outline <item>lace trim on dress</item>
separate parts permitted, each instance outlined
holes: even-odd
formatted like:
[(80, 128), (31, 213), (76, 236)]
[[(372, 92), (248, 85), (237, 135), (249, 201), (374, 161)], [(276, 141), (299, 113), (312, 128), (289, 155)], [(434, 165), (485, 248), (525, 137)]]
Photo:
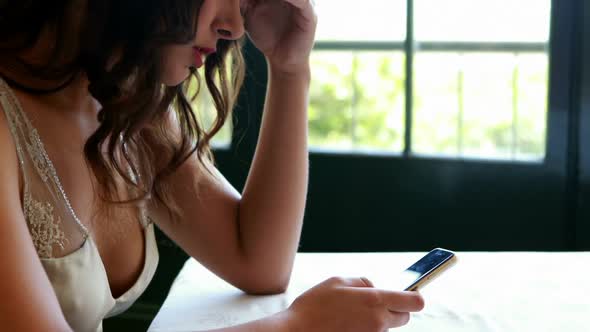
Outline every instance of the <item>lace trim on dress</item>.
[(50, 203), (37, 201), (27, 192), (24, 199), (24, 212), (35, 248), (40, 258), (54, 258), (53, 249), (56, 244), (63, 250), (67, 240), (64, 232), (60, 229), (61, 219), (59, 216), (55, 217), (54, 208)]

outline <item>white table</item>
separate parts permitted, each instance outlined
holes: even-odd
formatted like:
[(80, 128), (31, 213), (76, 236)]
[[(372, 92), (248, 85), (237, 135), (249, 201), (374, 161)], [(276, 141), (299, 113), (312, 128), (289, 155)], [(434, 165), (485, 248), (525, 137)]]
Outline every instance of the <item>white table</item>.
[[(425, 311), (413, 315), (410, 324), (396, 331), (473, 331), (590, 332), (590, 253), (528, 253), (458, 253), (459, 261), (453, 268), (429, 285), (422, 291), (427, 303)], [(153, 332), (165, 332), (198, 331), (229, 326), (263, 317), (284, 309), (303, 291), (331, 276), (357, 277), (366, 276), (380, 288), (396, 288), (395, 275), (419, 258), (424, 253), (355, 253), (335, 254), (297, 254), (290, 286), (285, 294), (270, 296), (248, 296), (221, 280), (192, 259), (188, 260), (176, 279), (167, 298), (148, 331)]]

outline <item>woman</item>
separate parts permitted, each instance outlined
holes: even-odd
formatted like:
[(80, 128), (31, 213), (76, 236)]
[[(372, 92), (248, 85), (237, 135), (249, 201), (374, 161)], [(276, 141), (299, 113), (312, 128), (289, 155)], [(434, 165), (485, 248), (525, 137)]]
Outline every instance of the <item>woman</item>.
[[(270, 294), (286, 290), (301, 230), (307, 186), (307, 131), (306, 102), (310, 78), (309, 58), (317, 22), (310, 0), (118, 0), (77, 0), (43, 1), (0, 1), (0, 216), (0, 270), (4, 272), (0, 282), (0, 325), (4, 331), (100, 331), (103, 319), (126, 310), (145, 289), (154, 274), (158, 259), (153, 230), (155, 223), (186, 252), (233, 285), (251, 294)], [(331, 278), (303, 294), (287, 310), (270, 317), (221, 331), (381, 331), (406, 324), (410, 312), (421, 310), (424, 300), (416, 293), (376, 290), (365, 278)], [(207, 143), (225, 122), (242, 79), (243, 69), (239, 47), (245, 31), (266, 57), (269, 71), (269, 83), (259, 144), (245, 188), (241, 196), (213, 167)], [(186, 93), (190, 76), (201, 77), (214, 98), (219, 120), (206, 132), (193, 114)]]

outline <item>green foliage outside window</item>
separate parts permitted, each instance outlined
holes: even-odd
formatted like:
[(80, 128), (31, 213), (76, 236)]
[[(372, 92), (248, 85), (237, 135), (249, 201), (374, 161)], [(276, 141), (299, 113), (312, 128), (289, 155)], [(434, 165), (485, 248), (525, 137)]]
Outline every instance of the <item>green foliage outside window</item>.
[(404, 55), (400, 52), (379, 53), (333, 52), (319, 52), (312, 56), (312, 75), (313, 79), (310, 94), (309, 118), (310, 146), (331, 149), (371, 149), (399, 151), (403, 148), (404, 124)]

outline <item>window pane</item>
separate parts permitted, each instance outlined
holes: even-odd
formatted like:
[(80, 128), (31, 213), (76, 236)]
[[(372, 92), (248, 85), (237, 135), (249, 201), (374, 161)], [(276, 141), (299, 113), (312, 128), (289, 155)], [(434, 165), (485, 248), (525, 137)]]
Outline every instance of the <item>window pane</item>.
[(458, 110), (459, 106), (458, 95), (459, 75), (458, 75), (460, 63), (456, 54), (419, 55), (415, 57), (414, 83), (416, 87), (414, 94), (413, 113), (413, 150), (420, 153), (453, 155), (458, 153), (459, 135), (458, 127), (459, 123)]
[(405, 39), (406, 32), (406, 0), (373, 0), (353, 1), (331, 0), (316, 0), (316, 8), (319, 18), (316, 38), (319, 41), (335, 41), (339, 40), (356, 41), (401, 41)]
[(417, 40), (424, 41), (461, 41), (530, 42), (547, 42), (549, 37), (551, 0), (443, 0), (414, 0), (415, 6), (415, 35)]
[[(512, 147), (516, 145), (513, 127), (512, 129), (514, 111), (512, 105), (514, 56), (507, 54), (468, 54), (461, 57), (463, 84), (459, 98), (462, 102), (463, 111), (462, 122), (460, 148), (459, 154), (478, 157), (507, 159), (511, 157)], [(518, 93), (516, 87), (514, 92)]]
[(548, 56), (540, 54), (525, 54), (517, 57), (518, 69), (517, 77), (518, 97), (516, 101), (517, 113), (516, 121), (517, 137), (517, 155), (518, 159), (535, 159), (542, 158), (545, 152), (546, 134), (547, 125), (546, 120), (548, 94)]
[(414, 151), (418, 153), (485, 158), (515, 159), (526, 160), (544, 158), (545, 149), (547, 98), (547, 56), (542, 54), (480, 53), (465, 54), (459, 53), (423, 53), (416, 56), (414, 111), (415, 118), (413, 135)]
[(548, 46), (550, 18), (550, 0), (495, 1), (479, 0), (450, 0), (446, 1), (416, 0), (416, 50), (414, 65), (413, 145), (412, 151), (419, 154), (431, 154), (466, 157), (519, 160), (541, 160), (545, 154), (548, 78)]
[(331, 52), (315, 51), (312, 56), (312, 65), (313, 77), (311, 89), (309, 114), (310, 146), (314, 148), (349, 150), (382, 150), (392, 152), (399, 152), (403, 149), (404, 125), (404, 57), (402, 52)]

